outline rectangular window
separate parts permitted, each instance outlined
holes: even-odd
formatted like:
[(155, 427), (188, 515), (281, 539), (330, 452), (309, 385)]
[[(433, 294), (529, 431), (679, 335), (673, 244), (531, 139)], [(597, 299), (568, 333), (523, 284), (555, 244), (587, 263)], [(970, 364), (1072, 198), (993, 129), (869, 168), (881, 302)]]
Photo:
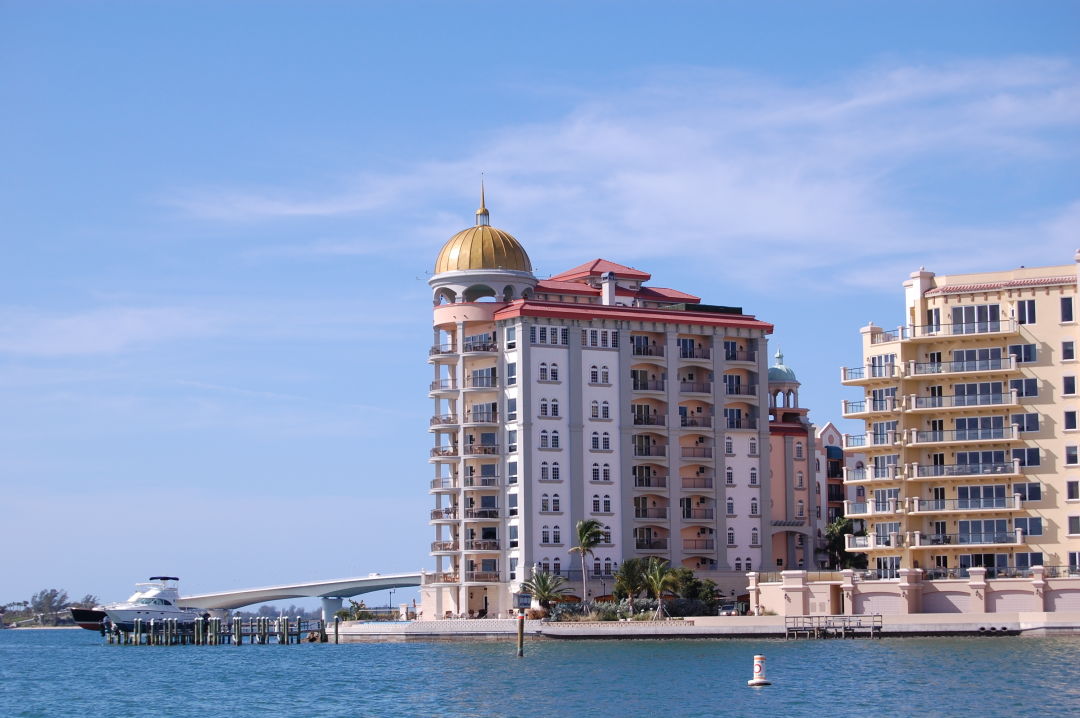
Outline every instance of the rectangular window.
[(512, 349), (516, 348), (516, 327), (508, 327), (505, 332), (505, 343), (506, 349)]
[(1061, 318), (1061, 322), (1074, 322), (1073, 301), (1073, 297), (1062, 297), (1060, 300)]
[(1077, 429), (1077, 411), (1064, 411), (1064, 430), (1073, 430)]
[(1065, 447), (1065, 461), (1066, 465), (1078, 465), (1078, 446), (1074, 445)]
[(513, 484), (518, 482), (518, 461), (510, 461), (507, 465), (507, 477), (508, 483)]
[(1039, 552), (1018, 552), (1014, 554), (1015, 566), (1019, 569), (1027, 569), (1036, 566), (1040, 566), (1044, 565), (1043, 553)]
[[(508, 528), (508, 539), (510, 548), (514, 548), (518, 547), (518, 531), (519, 529), (517, 525), (510, 525)], [(516, 502), (512, 499), (516, 499), (516, 495), (510, 495), (511, 500), (511, 506), (516, 507)], [(511, 508), (512, 514), (516, 513), (516, 508)]]
[(1039, 448), (1020, 448), (1012, 450), (1012, 458), (1019, 461), (1021, 466), (1040, 466), (1040, 461)]
[(1035, 300), (1019, 300), (1017, 303), (1017, 317), (1019, 324), (1036, 324)]
[(1075, 480), (1067, 481), (1067, 500), (1080, 500), (1080, 481)]
[(517, 402), (516, 397), (507, 398), (507, 421), (517, 421)]
[(952, 324), (951, 329), (951, 334), (969, 334), (993, 332), (1000, 332), (1000, 306), (995, 304), (953, 307), (951, 311)]
[(1080, 516), (1068, 516), (1068, 534), (1073, 535), (1080, 534)]
[(1061, 359), (1064, 361), (1075, 360), (1075, 341), (1062, 341)]
[(1038, 517), (1019, 517), (1014, 520), (1014, 527), (1024, 531), (1025, 536), (1040, 536), (1043, 534), (1042, 519)]
[(1008, 353), (1016, 357), (1016, 363), (1031, 363), (1037, 361), (1037, 344), (1017, 344), (1008, 346)]
[[(507, 496), (508, 516), (518, 516), (518, 494), (514, 493), (509, 493)], [(517, 526), (510, 526), (509, 529), (510, 539), (517, 539)], [(516, 547), (516, 542), (512, 541), (511, 544), (511, 548)]]
[(1063, 394), (1068, 395), (1072, 395), (1076, 394), (1076, 376), (1063, 376)]
[(1038, 432), (1040, 424), (1039, 419), (1039, 414), (1035, 413), (1028, 413), (1026, 414), (1013, 414), (1011, 417), (1011, 423), (1018, 426), (1020, 432)]
[(529, 330), (530, 332), (530, 344), (537, 344), (537, 326), (530, 326)]
[(1038, 396), (1038, 387), (1037, 380), (1033, 378), (1019, 379), (1010, 381), (1010, 389), (1015, 390), (1018, 397), (1033, 397)]
[(516, 452), (518, 447), (517, 446), (517, 437), (518, 433), (517, 430), (507, 430), (507, 450), (510, 452)]
[(516, 363), (508, 363), (506, 369), (507, 377), (506, 381), (508, 386), (516, 385)]
[(1022, 501), (1041, 501), (1042, 497), (1041, 484), (1037, 482), (1032, 482), (1028, 483), (1021, 483), (1013, 484), (1013, 493), (1019, 495)]

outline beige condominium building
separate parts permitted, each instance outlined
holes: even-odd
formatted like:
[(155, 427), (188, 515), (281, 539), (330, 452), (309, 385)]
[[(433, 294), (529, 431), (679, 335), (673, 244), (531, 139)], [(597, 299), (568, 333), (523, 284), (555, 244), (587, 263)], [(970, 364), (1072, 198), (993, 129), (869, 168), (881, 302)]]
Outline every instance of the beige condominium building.
[(562, 575), (572, 595), (582, 594), (582, 568), (573, 548), (577, 521), (594, 518), (603, 526), (603, 540), (586, 562), (584, 592), (593, 600), (610, 594), (619, 563), (629, 557), (658, 556), (720, 582), (726, 594), (746, 591), (745, 571), (773, 562), (769, 456), (767, 336), (773, 327), (733, 307), (710, 306), (686, 292), (649, 285), (649, 273), (599, 259), (545, 279), (535, 277), (527, 252), (513, 236), (491, 226), (483, 202), (473, 226), (453, 236), (441, 249), (432, 278), (433, 345), (430, 351), (433, 447), (430, 451), (434, 572), (424, 576), (422, 617), (507, 615), (522, 581), (539, 571)]
[(845, 486), (864, 488), (863, 499), (845, 501), (844, 516), (865, 520), (866, 534), (847, 536), (847, 550), (867, 553), (871, 578), (887, 579), (908, 574), (901, 569), (922, 569), (923, 580), (965, 578), (974, 567), (986, 578), (1031, 576), (1033, 566), (1043, 566), (1048, 575), (1074, 575), (1080, 565), (1080, 482), (1077, 379), (1079, 374), (1077, 304), (1078, 253), (1074, 264), (942, 277), (921, 269), (905, 282), (905, 325), (892, 330), (872, 325), (862, 328), (862, 364), (842, 370), (842, 385), (860, 389), (863, 397), (844, 402), (843, 416), (866, 421), (864, 433), (844, 436), (844, 452), (866, 454), (864, 468), (845, 468)]

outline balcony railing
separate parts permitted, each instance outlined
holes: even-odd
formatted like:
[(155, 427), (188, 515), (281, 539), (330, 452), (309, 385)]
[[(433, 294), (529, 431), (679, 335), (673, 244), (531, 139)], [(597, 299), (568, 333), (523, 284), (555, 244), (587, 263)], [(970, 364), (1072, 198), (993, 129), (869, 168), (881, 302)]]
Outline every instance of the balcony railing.
[(1005, 393), (962, 395), (928, 396), (912, 396), (908, 405), (915, 409), (934, 409), (1002, 405), (1015, 405), (1017, 401), (1016, 391)]
[(711, 349), (705, 347), (699, 348), (679, 347), (679, 357), (683, 359), (711, 359)]
[(655, 538), (650, 540), (638, 539), (635, 542), (635, 548), (638, 550), (667, 550), (668, 546), (668, 538)]
[(456, 508), (452, 507), (444, 507), (446, 508), (432, 510), (429, 517), (433, 520), (456, 520), (459, 516)]
[(1020, 473), (1019, 459), (1014, 461), (973, 464), (916, 465), (915, 476), (920, 478), (959, 477), (993, 475), (1011, 475)]
[(462, 352), (498, 352), (498, 345), (493, 342), (472, 342), (466, 341), (463, 345)]
[(493, 376), (488, 376), (484, 375), (478, 376), (474, 376), (470, 375), (465, 377), (465, 388), (498, 388), (498, 378)]
[(873, 412), (889, 412), (898, 410), (898, 404), (894, 398), (889, 398), (878, 400), (856, 400), (854, 401), (844, 400), (842, 404), (842, 414), (855, 414)]
[(946, 323), (927, 325), (915, 325), (904, 328), (905, 337), (917, 338), (966, 335), (973, 334), (1004, 333), (1015, 333), (1017, 329), (1016, 319), (999, 319), (995, 320), (980, 321), (968, 323)]
[(440, 572), (436, 573), (427, 574), (425, 578), (427, 583), (458, 583), (459, 579), (457, 573), (453, 572)]
[(882, 379), (895, 378), (898, 376), (897, 365), (892, 363), (880, 365), (869, 365), (857, 367), (845, 367), (841, 368), (841, 381), (859, 381), (867, 379)]
[(466, 487), (496, 487), (500, 485), (499, 478), (497, 475), (475, 475), (471, 476), (465, 476), (463, 484)]
[(443, 355), (456, 353), (456, 347), (454, 343), (448, 343), (446, 344), (440, 344), (431, 346), (429, 350), (429, 356)]
[(959, 545), (963, 546), (976, 545), (1023, 545), (1023, 530), (1017, 529), (1013, 531), (1005, 531), (962, 533), (924, 534), (916, 531), (913, 545), (918, 546)]
[(897, 341), (906, 337), (906, 333), (903, 328), (898, 328), (897, 330), (876, 332), (871, 335), (871, 344), (876, 344), (887, 343)]
[(729, 384), (725, 384), (725, 395), (730, 396), (756, 396), (758, 392), (756, 385)]
[(633, 450), (633, 456), (637, 458), (658, 457), (666, 457), (666, 446), (651, 446), (647, 447), (639, 446), (635, 446)]
[(848, 516), (867, 515), (896, 514), (901, 504), (898, 499), (888, 499), (890, 500), (865, 502), (849, 501), (844, 502), (845, 506), (844, 513)]
[(431, 449), (430, 454), (431, 457), (454, 457), (458, 456), (458, 446), (449, 445), (447, 446), (438, 446)]
[(921, 362), (912, 362), (909, 366), (909, 373), (916, 375), (931, 375), (955, 373), (970, 373), (992, 371), (1012, 371), (1016, 369), (1015, 357), (1011, 356), (988, 359), (965, 361)]
[(465, 519), (479, 519), (483, 520), (500, 518), (500, 508), (486, 507), (484, 508), (466, 508), (463, 513)]
[(846, 550), (864, 550), (882, 548), (892, 548), (901, 547), (905, 544), (903, 534), (896, 533), (882, 535), (876, 534), (871, 534), (863, 536), (857, 536), (847, 535), (845, 538), (845, 546)]
[(710, 551), (715, 550), (715, 539), (683, 539), (683, 549), (686, 551)]
[(437, 478), (432, 480), (430, 484), (432, 489), (451, 489), (459, 487), (455, 478), (451, 477), (446, 477), (442, 478)]
[(453, 378), (446, 378), (444, 379), (438, 379), (431, 382), (429, 386), (429, 391), (454, 390), (456, 386)]
[(637, 488), (666, 488), (668, 484), (668, 477), (664, 476), (651, 476), (649, 477), (638, 477), (634, 479), (634, 486)]
[(668, 507), (658, 507), (656, 508), (639, 508), (635, 509), (635, 518), (640, 519), (666, 519), (668, 515)]
[(958, 499), (931, 499), (911, 498), (911, 513), (979, 511), (983, 510), (1018, 510), (1022, 508), (1022, 501), (1019, 495), (1012, 496)]
[(632, 418), (632, 424), (638, 426), (664, 426), (666, 423), (666, 416), (657, 414), (659, 415), (644, 416), (635, 414)]
[(650, 356), (663, 357), (665, 354), (665, 347), (661, 345), (649, 346), (633, 345), (632, 343), (631, 350), (632, 356)]
[(431, 552), (450, 552), (459, 550), (459, 541), (437, 541), (431, 543)]
[(713, 426), (713, 417), (709, 416), (680, 416), (680, 423), (682, 427), (704, 427), (708, 428)]
[(756, 430), (758, 427), (756, 418), (737, 418), (729, 417), (725, 419), (725, 425), (727, 429), (736, 430)]
[(714, 486), (714, 478), (710, 476), (698, 476), (696, 477), (683, 477), (681, 480), (681, 486), (685, 489), (712, 489)]
[(478, 540), (466, 540), (464, 543), (464, 550), (469, 551), (496, 551), (500, 549), (500, 544), (498, 540), (487, 540), (482, 539)]
[(497, 423), (498, 416), (496, 411), (484, 411), (468, 411), (465, 416), (465, 423)]
[(725, 361), (756, 362), (756, 352), (752, 350), (727, 350), (725, 353)]
[(483, 444), (466, 444), (464, 448), (464, 455), (497, 455), (500, 451), (499, 445)]
[(990, 441), (996, 440), (1001, 441), (1010, 441), (1018, 439), (1018, 432), (1016, 426), (998, 427), (971, 429), (930, 431), (912, 430), (912, 444), (925, 444), (959, 442)]
[(465, 582), (498, 582), (500, 579), (500, 574), (497, 572), (474, 571), (472, 572), (465, 572)]
[(665, 380), (634, 380), (632, 387), (634, 391), (665, 391)]
[(680, 447), (680, 453), (682, 458), (713, 458), (713, 447)]
[(430, 426), (454, 425), (458, 423), (458, 418), (456, 414), (444, 414), (442, 415), (436, 415), (431, 417), (430, 422)]
[[(985, 568), (985, 579), (1006, 578), (1030, 578), (1035, 575), (1035, 567), (1025, 566), (993, 566), (977, 568)], [(943, 568), (933, 567), (924, 569), (924, 580), (969, 579), (970, 575), (969, 567), (959, 567)], [(1042, 574), (1047, 578), (1072, 577), (1080, 576), (1080, 567), (1074, 566), (1042, 566)]]
[(713, 519), (715, 515), (715, 509), (711, 508), (693, 508), (691, 509), (682, 509), (681, 513), (683, 519), (696, 520)]

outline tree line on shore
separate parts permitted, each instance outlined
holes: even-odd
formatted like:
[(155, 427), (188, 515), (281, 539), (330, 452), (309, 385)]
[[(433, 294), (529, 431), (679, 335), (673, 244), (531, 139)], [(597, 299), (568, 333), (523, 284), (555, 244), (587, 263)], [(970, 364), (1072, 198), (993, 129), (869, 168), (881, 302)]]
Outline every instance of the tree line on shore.
[(43, 626), (69, 625), (73, 623), (68, 608), (91, 608), (99, 603), (99, 599), (90, 593), (77, 600), (71, 600), (66, 590), (50, 588), (35, 593), (29, 600), (15, 601), (0, 605), (0, 625), (24, 625), (35, 624)]

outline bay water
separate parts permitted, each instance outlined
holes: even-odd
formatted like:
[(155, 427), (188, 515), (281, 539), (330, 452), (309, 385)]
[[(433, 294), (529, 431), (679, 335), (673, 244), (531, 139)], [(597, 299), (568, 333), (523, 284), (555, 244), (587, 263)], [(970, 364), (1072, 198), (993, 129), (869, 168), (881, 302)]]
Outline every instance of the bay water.
[[(617, 716), (625, 718), (640, 716), (963, 716), (1080, 716), (1080, 637), (923, 638), (860, 640), (527, 641), (525, 658), (516, 658), (513, 641), (453, 641), (245, 646), (111, 646), (94, 633), (82, 630), (0, 630), (0, 718), (75, 716), (82, 718), (121, 718), (148, 716), (219, 718), (398, 716)], [(755, 652), (766, 655), (771, 687), (756, 690), (746, 686)]]

